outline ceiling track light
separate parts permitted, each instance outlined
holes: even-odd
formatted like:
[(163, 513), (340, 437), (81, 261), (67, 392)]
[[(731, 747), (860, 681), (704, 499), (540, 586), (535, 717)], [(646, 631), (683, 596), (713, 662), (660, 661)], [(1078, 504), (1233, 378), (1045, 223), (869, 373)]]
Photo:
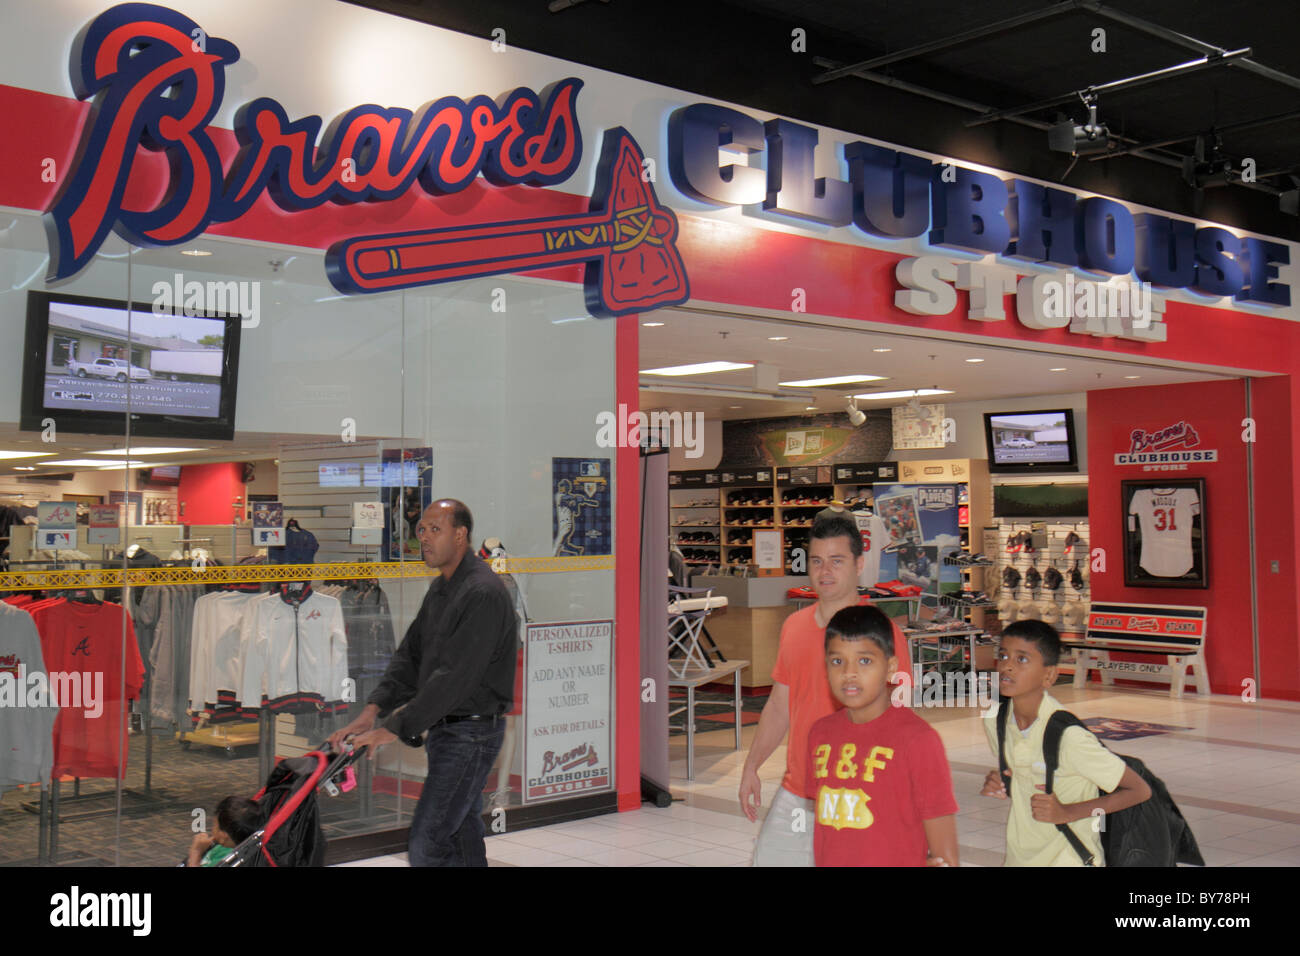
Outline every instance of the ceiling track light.
[(1048, 131), (1048, 140), (1049, 148), (1054, 151), (1068, 153), (1074, 156), (1106, 152), (1109, 148), (1109, 132), (1106, 126), (1098, 122), (1097, 113), (1097, 95), (1090, 91), (1080, 91), (1079, 95), (1088, 111), (1088, 120), (1083, 126), (1076, 125), (1072, 119), (1067, 118), (1051, 126)]
[(846, 411), (853, 427), (860, 427), (866, 420), (866, 415), (858, 408), (855, 399), (849, 398), (846, 404)]

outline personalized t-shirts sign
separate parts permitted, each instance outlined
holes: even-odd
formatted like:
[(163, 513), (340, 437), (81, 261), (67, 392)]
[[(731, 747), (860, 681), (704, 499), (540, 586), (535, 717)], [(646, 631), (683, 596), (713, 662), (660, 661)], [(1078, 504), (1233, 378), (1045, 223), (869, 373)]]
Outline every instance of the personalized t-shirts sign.
[(613, 621), (595, 621), (528, 625), (525, 650), (524, 765), (523, 802), (531, 803), (612, 789), (612, 669)]

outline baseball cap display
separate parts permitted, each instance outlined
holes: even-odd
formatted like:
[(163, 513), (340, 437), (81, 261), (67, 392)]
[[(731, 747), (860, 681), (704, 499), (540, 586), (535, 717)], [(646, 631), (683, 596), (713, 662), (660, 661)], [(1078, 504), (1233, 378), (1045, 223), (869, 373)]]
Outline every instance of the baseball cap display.
[(1028, 600), (1019, 605), (1018, 610), (1018, 619), (1025, 620), (1041, 620), (1043, 615), (1042, 611), (1034, 601)]

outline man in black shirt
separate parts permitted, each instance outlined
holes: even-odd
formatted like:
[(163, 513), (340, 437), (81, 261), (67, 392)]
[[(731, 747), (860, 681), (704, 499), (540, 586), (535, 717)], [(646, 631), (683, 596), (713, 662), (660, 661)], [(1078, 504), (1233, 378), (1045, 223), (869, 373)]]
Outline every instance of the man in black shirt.
[(471, 551), (472, 517), (465, 504), (450, 498), (434, 502), (423, 514), (416, 529), (425, 563), (439, 572), (377, 689), (371, 695), (360, 717), (329, 738), (334, 748), (352, 734), (354, 745), (369, 747), (372, 758), (379, 748), (399, 739), (417, 746), (422, 733), (428, 758), (428, 773), (411, 822), (408, 857), (412, 866), (487, 866), (481, 815), (482, 791), (502, 743), (506, 714), (512, 706), (518, 624), (509, 593), (490, 567)]

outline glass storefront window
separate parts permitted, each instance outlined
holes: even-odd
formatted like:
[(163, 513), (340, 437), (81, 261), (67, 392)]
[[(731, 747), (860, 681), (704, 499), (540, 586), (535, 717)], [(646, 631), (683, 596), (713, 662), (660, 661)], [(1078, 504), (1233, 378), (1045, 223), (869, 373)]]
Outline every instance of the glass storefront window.
[[(494, 562), (520, 615), (520, 667), (528, 623), (605, 622), (614, 619), (612, 451), (596, 447), (596, 415), (614, 407), (614, 324), (588, 317), (579, 287), (497, 277), (402, 293), (347, 298), (328, 285), (320, 253), (207, 237), (183, 248), (141, 250), (111, 238), (91, 266), (56, 291), (130, 305), (130, 319), (65, 307), (49, 332), (40, 387), (95, 405), (114, 426), (80, 431), (75, 409), (56, 413), (48, 438), (19, 428), (27, 292), (44, 290), (44, 239), (37, 216), (18, 216), (0, 238), (0, 304), (10, 347), (0, 359), (9, 387), (0, 399), (1, 448), (41, 452), (29, 474), (6, 471), (0, 481), (3, 503), (72, 502), (82, 509), (75, 549), (38, 549), (34, 527), (14, 527), (0, 593), (75, 604), (104, 660), (108, 706), (95, 718), (110, 759), (70, 765), (54, 780), (4, 780), (0, 808), (0, 863), (173, 864), (184, 856), (196, 827), (213, 829), (215, 806), (228, 795), (253, 797), (276, 761), (309, 752), (360, 712), (433, 581), (414, 535), (420, 514), (434, 499), (459, 498), (474, 515), (470, 550)], [(605, 691), (594, 694), (573, 674), (533, 667), (535, 715), (554, 705), (604, 729), (584, 768), (559, 767), (562, 740), (551, 741), (549, 755), (526, 740), (521, 672), (501, 756), (486, 784), (482, 808), (512, 813), (594, 790), (613, 798), (612, 641), (596, 641), (581, 664)], [(426, 774), (424, 753), (397, 742), (356, 767), (357, 785), (319, 802), (326, 839), (379, 834), (407, 827)], [(164, 434), (140, 434), (139, 414), (199, 416), (217, 411), (234, 390), (234, 438), (205, 438), (191, 420), (170, 422)], [(96, 586), (84, 576), (102, 568), (131, 574), (130, 587)], [(90, 531), (90, 509), (116, 505), (117, 526)], [(236, 377), (221, 377), (221, 355), (238, 335)], [(275, 676), (274, 655), (288, 646), (296, 671)], [(66, 568), (62, 581), (16, 576)], [(114, 759), (112, 741), (125, 737), (126, 760)], [(532, 771), (536, 785), (525, 801), (522, 784)], [(536, 630), (539, 649), (558, 634)], [(590, 669), (604, 647), (609, 655), (600, 671)], [(605, 767), (602, 787), (588, 767)], [(282, 595), (284, 581), (307, 586)]]

